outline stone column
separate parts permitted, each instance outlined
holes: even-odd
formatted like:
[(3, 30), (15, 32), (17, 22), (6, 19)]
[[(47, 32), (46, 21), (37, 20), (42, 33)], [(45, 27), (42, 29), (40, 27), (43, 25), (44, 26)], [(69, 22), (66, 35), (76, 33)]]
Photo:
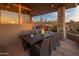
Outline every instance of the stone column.
[(57, 26), (58, 37), (59, 36), (61, 40), (65, 40), (66, 39), (66, 35), (65, 24), (65, 6), (62, 6), (58, 8), (58, 26), (57, 24), (58, 28)]

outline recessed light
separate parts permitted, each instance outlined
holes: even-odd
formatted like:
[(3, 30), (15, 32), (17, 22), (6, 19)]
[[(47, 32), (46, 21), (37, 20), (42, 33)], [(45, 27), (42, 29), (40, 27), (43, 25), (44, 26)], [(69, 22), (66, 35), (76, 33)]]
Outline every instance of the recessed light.
[(9, 6), (8, 4), (7, 8), (11, 7)]
[(51, 5), (51, 7), (54, 7), (54, 5)]

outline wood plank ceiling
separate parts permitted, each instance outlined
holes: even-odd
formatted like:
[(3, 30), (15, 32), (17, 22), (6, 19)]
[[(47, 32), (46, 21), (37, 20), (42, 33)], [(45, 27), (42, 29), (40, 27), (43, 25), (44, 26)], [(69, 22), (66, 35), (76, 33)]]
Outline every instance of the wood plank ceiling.
[[(25, 7), (27, 7), (33, 10), (31, 11), (27, 11), (29, 10), (22, 9), (22, 13), (24, 14), (25, 13), (29, 14), (33, 16), (40, 15), (53, 12), (57, 11), (58, 8), (62, 6), (65, 6), (67, 8), (65, 9), (76, 7), (76, 3), (22, 3), (21, 5)], [(18, 7), (15, 7), (11, 4), (0, 4), (0, 9), (8, 10), (11, 11), (18, 12), (19, 8), (18, 10)]]
[(74, 3), (29, 3), (25, 4), (21, 4), (28, 7), (32, 9), (31, 15), (32, 14), (34, 16), (44, 14), (57, 11), (58, 8), (62, 6), (65, 6), (66, 8), (66, 9), (75, 7), (77, 5)]

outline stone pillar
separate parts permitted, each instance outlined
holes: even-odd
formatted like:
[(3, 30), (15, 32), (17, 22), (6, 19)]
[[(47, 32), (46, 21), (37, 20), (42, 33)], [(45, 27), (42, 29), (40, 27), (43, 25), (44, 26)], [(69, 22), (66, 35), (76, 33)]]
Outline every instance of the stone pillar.
[(58, 8), (58, 26), (57, 24), (58, 28), (57, 26), (58, 37), (59, 36), (61, 40), (65, 40), (66, 39), (66, 35), (65, 24), (65, 6), (62, 6)]

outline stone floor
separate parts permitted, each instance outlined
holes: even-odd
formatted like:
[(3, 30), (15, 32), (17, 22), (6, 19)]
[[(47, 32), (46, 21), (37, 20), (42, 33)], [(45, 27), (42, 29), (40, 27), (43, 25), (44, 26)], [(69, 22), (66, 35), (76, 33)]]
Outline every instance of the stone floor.
[[(61, 41), (60, 44), (60, 46), (56, 48), (58, 49), (55, 51), (52, 50), (51, 55), (52, 56), (79, 56), (79, 44), (78, 44), (75, 42), (71, 40), (64, 40), (66, 41)], [(28, 50), (25, 51), (27, 52), (24, 52), (21, 42), (20, 43), (11, 45), (12, 46), (8, 46), (4, 47), (7, 48), (4, 50), (8, 50), (5, 52), (7, 52), (11, 55), (9, 56), (29, 56), (30, 55), (30, 51)]]
[(60, 44), (60, 46), (58, 47), (56, 51), (52, 51), (51, 53), (52, 55), (50, 56), (79, 56), (79, 47), (78, 43), (75, 42), (70, 40), (64, 40), (66, 41), (61, 41)]
[[(56, 48), (58, 49), (55, 51), (54, 50), (51, 52), (51, 56), (79, 56), (79, 47), (78, 43), (75, 42), (71, 40), (64, 40), (66, 41), (61, 41), (60, 44), (60, 46)], [(30, 51), (26, 50), (26, 55), (29, 56), (29, 52)]]

